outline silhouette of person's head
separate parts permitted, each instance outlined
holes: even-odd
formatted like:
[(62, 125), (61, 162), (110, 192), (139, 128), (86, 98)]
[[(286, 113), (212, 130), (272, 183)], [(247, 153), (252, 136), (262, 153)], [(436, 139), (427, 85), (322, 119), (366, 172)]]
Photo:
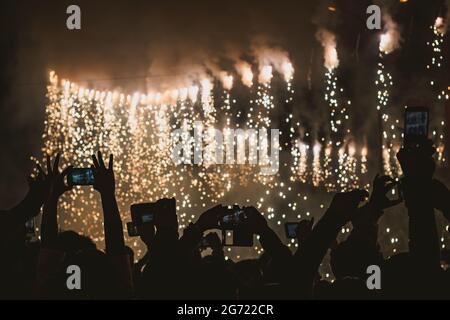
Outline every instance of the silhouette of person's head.
[[(75, 265), (81, 269), (81, 290), (64, 290), (66, 298), (99, 299), (103, 299), (114, 298), (120, 295), (114, 281), (115, 278), (111, 272), (112, 268), (109, 262), (107, 255), (103, 252), (99, 250), (89, 248), (78, 252), (66, 261), (66, 266)], [(63, 276), (61, 285), (65, 285), (65, 279), (67, 275)]]
[(96, 249), (96, 245), (89, 237), (81, 235), (73, 231), (64, 231), (59, 233), (57, 241), (60, 249), (64, 251), (68, 254), (72, 254), (80, 250), (91, 249)]

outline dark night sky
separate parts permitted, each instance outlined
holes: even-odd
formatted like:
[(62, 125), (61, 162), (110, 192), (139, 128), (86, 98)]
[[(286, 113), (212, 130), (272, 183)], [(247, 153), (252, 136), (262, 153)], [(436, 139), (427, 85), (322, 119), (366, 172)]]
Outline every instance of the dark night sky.
[[(119, 88), (126, 91), (145, 88), (142, 76), (151, 75), (154, 82), (165, 82), (186, 71), (186, 66), (201, 64), (207, 59), (216, 60), (225, 67), (230, 63), (230, 56), (249, 54), (252, 39), (263, 37), (270, 45), (279, 46), (289, 53), (296, 69), (295, 85), (298, 89), (298, 105), (311, 120), (322, 115), (316, 107), (320, 100), (319, 92), (323, 83), (322, 49), (314, 37), (318, 25), (327, 27), (337, 33), (339, 54), (341, 62), (340, 72), (342, 81), (357, 107), (352, 112), (356, 133), (369, 130), (373, 124), (373, 77), (377, 54), (377, 32), (365, 29), (366, 7), (372, 2), (362, 0), (314, 1), (260, 0), (220, 1), (206, 0), (124, 1), (98, 1), (2, 0), (0, 6), (1, 18), (0, 45), (0, 111), (1, 148), (0, 159), (0, 207), (11, 206), (25, 191), (25, 178), (31, 167), (30, 155), (39, 153), (44, 116), (45, 88), (48, 71), (53, 69), (61, 76), (99, 88)], [(426, 96), (423, 73), (427, 57), (425, 44), (430, 35), (428, 27), (435, 19), (444, 0), (410, 0), (408, 4), (399, 5), (397, 1), (383, 1), (394, 5), (389, 8), (401, 27), (403, 37), (402, 48), (388, 59), (397, 82), (393, 98), (396, 105), (403, 105), (408, 99)], [(82, 31), (68, 31), (65, 25), (66, 7), (71, 4), (79, 4), (82, 12)], [(311, 65), (314, 85), (312, 93), (306, 90), (306, 76)], [(336, 3), (337, 11), (331, 14), (326, 8), (331, 2)], [(361, 39), (358, 53), (354, 48), (359, 34)], [(101, 81), (88, 81), (88, 79), (117, 79)], [(305, 102), (310, 94), (314, 97), (309, 102)]]

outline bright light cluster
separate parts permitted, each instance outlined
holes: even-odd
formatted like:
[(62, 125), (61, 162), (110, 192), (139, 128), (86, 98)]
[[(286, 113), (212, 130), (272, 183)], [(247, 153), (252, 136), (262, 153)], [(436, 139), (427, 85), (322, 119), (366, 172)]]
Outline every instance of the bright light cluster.
[[(434, 25), (430, 26), (430, 28), (433, 32), (433, 37), (432, 41), (427, 42), (427, 46), (429, 46), (431, 50), (431, 61), (427, 64), (426, 68), (429, 74), (430, 79), (429, 83), (431, 88), (437, 99), (437, 103), (441, 110), (437, 110), (443, 117), (444, 109), (444, 104), (449, 98), (449, 93), (442, 89), (443, 85), (438, 83), (436, 77), (442, 70), (444, 63), (443, 49), (446, 26), (444, 18), (438, 17), (435, 21)], [(445, 124), (444, 119), (438, 123), (435, 122), (431, 131), (434, 142), (436, 146), (437, 158), (438, 163), (443, 164), (446, 162), (445, 153), (445, 144), (444, 140)]]

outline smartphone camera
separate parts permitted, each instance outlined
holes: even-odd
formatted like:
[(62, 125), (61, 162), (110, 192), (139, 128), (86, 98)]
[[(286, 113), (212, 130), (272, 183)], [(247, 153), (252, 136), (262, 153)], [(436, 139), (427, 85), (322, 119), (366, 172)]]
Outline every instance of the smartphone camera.
[(428, 136), (429, 116), (429, 110), (425, 107), (408, 107), (405, 112), (404, 142), (405, 147), (410, 148), (416, 148), (420, 147), (421, 143), (426, 140)]
[(237, 206), (233, 206), (232, 213), (224, 216), (222, 218), (219, 222), (220, 226), (224, 229), (228, 230), (232, 230), (236, 228), (239, 224), (241, 224), (245, 223), (246, 218), (247, 218), (245, 213), (242, 209)]
[[(245, 211), (237, 206), (233, 206), (230, 214), (224, 216), (219, 222), (219, 226), (222, 230), (222, 244), (225, 246), (237, 246), (246, 247), (253, 246), (253, 235), (247, 222), (247, 216)], [(232, 241), (227, 241), (227, 235), (232, 232)]]
[(136, 224), (143, 224), (154, 223), (155, 217), (156, 208), (154, 203), (141, 203), (139, 204), (133, 204), (130, 208), (132, 219), (132, 221)]
[(141, 221), (143, 224), (146, 223), (153, 223), (154, 221), (154, 213), (143, 213), (141, 217)]
[(80, 186), (84, 186), (93, 185), (94, 183), (94, 176), (93, 172), (91, 168), (75, 168), (70, 171), (70, 172), (67, 177), (68, 181), (68, 185), (73, 186), (79, 185)]
[(34, 218), (31, 218), (31, 219), (25, 222), (25, 229), (26, 237), (29, 238), (33, 238), (35, 235), (35, 222)]
[(297, 232), (299, 225), (299, 223), (297, 222), (288, 222), (286, 223), (285, 224), (285, 229), (286, 237), (289, 239), (293, 239), (297, 238)]
[(139, 232), (138, 227), (135, 223), (131, 222), (128, 222), (127, 225), (127, 230), (128, 234), (130, 237), (134, 237), (139, 236)]

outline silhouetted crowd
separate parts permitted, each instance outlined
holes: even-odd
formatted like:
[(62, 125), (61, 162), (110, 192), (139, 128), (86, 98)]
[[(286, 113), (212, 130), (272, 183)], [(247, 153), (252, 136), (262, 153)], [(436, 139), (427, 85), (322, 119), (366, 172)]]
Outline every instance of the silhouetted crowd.
[[(140, 238), (145, 244), (147, 251), (139, 261), (135, 262), (133, 250), (125, 245), (122, 222), (115, 196), (115, 183), (112, 154), (107, 164), (99, 151), (93, 158), (94, 189), (101, 194), (105, 243), (105, 251), (99, 250), (90, 238), (72, 231), (60, 231), (58, 224), (58, 201), (62, 194), (72, 188), (66, 184), (66, 177), (72, 168), (59, 169), (59, 153), (53, 161), (48, 156), (46, 171), (38, 166), (38, 174), (29, 178), (29, 191), (23, 200), (11, 209), (0, 212), (0, 243), (2, 255), (0, 266), (0, 298), (75, 299), (371, 299), (450, 298), (450, 271), (443, 266), (448, 266), (448, 255), (443, 254), (435, 218), (435, 208), (450, 220), (450, 191), (439, 181), (433, 178), (435, 167), (433, 156), (435, 151), (430, 140), (419, 148), (401, 149), (397, 156), (403, 171), (403, 177), (397, 181), (387, 176), (375, 176), (370, 194), (362, 189), (335, 194), (327, 209), (319, 221), (305, 220), (299, 222), (296, 232), (298, 247), (294, 253), (286, 246), (269, 226), (264, 216), (255, 207), (243, 207), (248, 230), (257, 236), (264, 252), (259, 258), (234, 261), (225, 258), (222, 241), (216, 233), (208, 230), (220, 229), (220, 220), (231, 211), (229, 207), (218, 205), (203, 212), (195, 223), (189, 225), (179, 235), (175, 199), (161, 199), (154, 204), (161, 210), (156, 213), (153, 222), (137, 226)], [(384, 210), (397, 205), (405, 205), (409, 218), (409, 250), (384, 260), (378, 244), (378, 222)], [(25, 223), (42, 212), (39, 241), (27, 242)], [(336, 281), (330, 282), (322, 279), (317, 269), (330, 249), (330, 263)], [(351, 221), (352, 231), (345, 241), (337, 243), (336, 238), (342, 227)], [(81, 273), (79, 288), (72, 288), (72, 266), (78, 267)], [(390, 200), (387, 195), (397, 185), (401, 191), (402, 199)], [(379, 267), (379, 278), (370, 278), (374, 274), (368, 266)], [(202, 255), (202, 242), (211, 248), (209, 255)]]

